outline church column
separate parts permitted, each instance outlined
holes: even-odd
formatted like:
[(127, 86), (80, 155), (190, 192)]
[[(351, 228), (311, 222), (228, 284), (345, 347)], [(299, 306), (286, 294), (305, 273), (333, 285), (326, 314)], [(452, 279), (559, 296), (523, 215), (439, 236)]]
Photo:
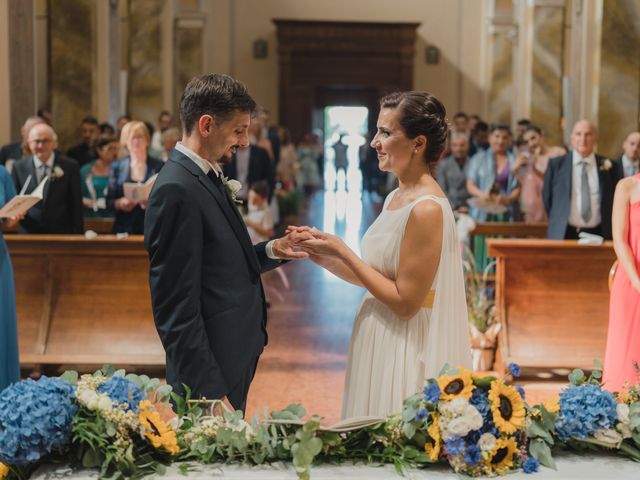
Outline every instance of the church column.
[(207, 16), (206, 12), (198, 4), (194, 5), (190, 2), (182, 1), (176, 14), (174, 31), (175, 39), (174, 64), (174, 88), (171, 111), (176, 113), (183, 90), (191, 78), (204, 72), (203, 40)]
[(568, 43), (565, 72), (566, 71), (564, 103), (565, 118), (564, 139), (568, 143), (573, 124), (580, 119), (585, 118), (593, 121), (597, 121), (600, 77), (601, 35), (603, 0), (574, 0), (572, 4), (570, 20), (571, 29), (568, 38)]
[(8, 42), (2, 42), (3, 48), (8, 45), (8, 83), (10, 91), (9, 97), (10, 113), (10, 138), (16, 140), (20, 138), (20, 129), (26, 118), (35, 114), (36, 110), (36, 83), (34, 26), (35, 6), (33, 0), (8, 0), (6, 6), (8, 28), (2, 30), (8, 33)]
[(492, 123), (496, 122), (510, 124), (512, 115), (513, 79), (513, 41), (516, 34), (516, 29), (513, 23), (512, 1), (504, 0), (490, 0), (488, 5), (487, 58), (488, 67), (486, 84), (488, 85), (487, 107), (483, 110), (487, 111), (487, 120)]
[(121, 111), (120, 72), (121, 68), (120, 61), (120, 16), (119, 12), (120, 6), (120, 0), (99, 1), (96, 5), (96, 87), (95, 91), (96, 101), (96, 107), (95, 112), (100, 121), (108, 120), (114, 126)]
[(515, 4), (515, 15), (518, 31), (514, 62), (514, 82), (512, 119), (514, 123), (521, 118), (527, 118), (543, 130), (550, 144), (562, 144), (561, 122), (562, 112), (562, 85), (565, 0), (518, 0)]

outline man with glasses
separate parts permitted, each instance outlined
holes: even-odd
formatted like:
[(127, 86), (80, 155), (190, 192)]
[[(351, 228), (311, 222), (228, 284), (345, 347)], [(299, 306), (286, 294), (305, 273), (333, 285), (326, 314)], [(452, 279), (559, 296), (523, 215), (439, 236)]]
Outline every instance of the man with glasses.
[(40, 123), (30, 129), (27, 140), (29, 148), (33, 155), (25, 157), (16, 162), (12, 171), (12, 177), (17, 191), (27, 194), (31, 193), (45, 177), (49, 177), (44, 189), (43, 200), (39, 202), (28, 211), (19, 228), (21, 233), (56, 234), (83, 234), (82, 204), (79, 169), (77, 162), (61, 155), (55, 151), (57, 144), (57, 136), (52, 127), (45, 123)]

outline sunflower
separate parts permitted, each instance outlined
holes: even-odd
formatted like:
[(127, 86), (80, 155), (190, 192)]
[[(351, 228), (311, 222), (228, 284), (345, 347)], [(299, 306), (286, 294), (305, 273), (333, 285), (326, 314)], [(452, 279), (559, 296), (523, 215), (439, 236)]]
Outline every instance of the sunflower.
[(549, 413), (558, 413), (560, 409), (559, 400), (558, 396), (556, 398), (543, 402), (543, 405)]
[(179, 448), (177, 444), (177, 440), (176, 433), (168, 427), (168, 426), (161, 418), (159, 414), (153, 407), (150, 401), (145, 400), (139, 403), (139, 421), (142, 427), (145, 437), (149, 440), (153, 447), (157, 449), (162, 448), (169, 453), (173, 455), (179, 453)]
[(486, 466), (490, 472), (495, 472), (499, 475), (503, 475), (510, 469), (513, 467), (513, 456), (518, 453), (518, 447), (514, 438), (501, 438), (496, 441), (495, 447), (485, 461)]
[(442, 393), (439, 400), (446, 401), (452, 400), (458, 397), (463, 397), (470, 400), (474, 387), (471, 372), (460, 367), (457, 374), (451, 375), (442, 375), (437, 380), (438, 385)]
[(0, 463), (0, 480), (6, 479), (5, 478), (9, 476), (10, 471), (8, 466), (1, 462)]
[(428, 441), (426, 442), (424, 447), (425, 451), (429, 457), (432, 462), (436, 462), (439, 458), (441, 450), (442, 443), (440, 431), (439, 426), (439, 416), (433, 416), (433, 420), (427, 429), (427, 432), (432, 441), (432, 443)]
[(517, 390), (513, 386), (509, 386), (498, 380), (492, 383), (488, 396), (495, 425), (503, 433), (511, 434), (524, 426), (525, 416), (525, 410), (523, 401)]

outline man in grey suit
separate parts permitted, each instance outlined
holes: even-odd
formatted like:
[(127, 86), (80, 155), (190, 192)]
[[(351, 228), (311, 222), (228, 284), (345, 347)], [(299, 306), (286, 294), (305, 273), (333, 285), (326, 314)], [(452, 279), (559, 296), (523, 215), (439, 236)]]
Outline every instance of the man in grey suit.
[(469, 141), (467, 135), (461, 132), (452, 132), (449, 142), (450, 146), (451, 154), (437, 163), (436, 180), (446, 195), (450, 203), (451, 207), (454, 211), (467, 211), (467, 205), (466, 203), (470, 196), (466, 186), (467, 178), (467, 169), (469, 146)]
[(581, 231), (600, 235), (607, 239), (612, 240), (611, 216), (615, 187), (622, 175), (618, 165), (605, 157), (595, 154), (594, 150), (597, 140), (597, 131), (594, 125), (586, 120), (580, 120), (574, 125), (571, 135), (571, 150), (565, 155), (550, 159), (545, 175), (543, 189), (543, 202), (549, 218), (548, 225), (548, 239), (577, 239)]
[(634, 131), (628, 135), (623, 144), (623, 155), (618, 159), (615, 162), (619, 164), (619, 168), (622, 168), (623, 177), (628, 177), (640, 173), (640, 132)]

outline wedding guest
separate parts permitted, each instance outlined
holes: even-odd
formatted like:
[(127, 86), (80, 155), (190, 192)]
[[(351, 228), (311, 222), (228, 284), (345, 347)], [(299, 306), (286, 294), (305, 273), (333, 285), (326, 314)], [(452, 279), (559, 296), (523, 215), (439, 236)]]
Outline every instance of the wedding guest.
[(107, 122), (103, 122), (98, 125), (98, 136), (99, 138), (108, 137), (115, 137), (115, 128), (111, 124)]
[(128, 155), (113, 162), (110, 169), (107, 199), (108, 209), (115, 210), (114, 233), (143, 234), (144, 230), (144, 218), (146, 206), (146, 199), (138, 203), (124, 196), (124, 184), (132, 182), (143, 183), (160, 171), (164, 163), (159, 159), (149, 156), (147, 152), (150, 142), (149, 131), (143, 122), (133, 121), (128, 123), (122, 128), (121, 143), (126, 147)]
[(521, 186), (521, 205), (525, 223), (546, 223), (547, 218), (542, 199), (542, 192), (544, 176), (550, 158), (566, 154), (565, 148), (546, 145), (541, 129), (531, 124), (523, 134), (523, 139), (527, 146), (527, 150), (520, 154), (511, 169)]
[[(18, 381), (20, 377), (17, 325), (15, 292), (13, 271), (8, 249), (2, 234), (2, 226), (13, 227), (18, 223), (19, 217), (8, 219), (0, 219), (0, 392), (9, 385)], [(0, 208), (10, 201), (16, 193), (11, 177), (4, 167), (0, 165)]]
[(122, 128), (123, 130), (124, 125), (131, 121), (131, 116), (127, 114), (119, 116), (116, 123), (116, 138), (121, 138)]
[(249, 190), (248, 203), (248, 213), (243, 218), (253, 244), (264, 242), (270, 240), (274, 232), (274, 223), (272, 213), (269, 207), (269, 186), (266, 181), (260, 181), (253, 184)]
[(77, 162), (56, 152), (57, 142), (57, 136), (52, 127), (45, 123), (40, 123), (32, 127), (28, 135), (28, 141), (29, 149), (33, 152), (32, 156), (24, 157), (15, 163), (11, 174), (17, 191), (22, 191), (26, 184), (25, 194), (32, 193), (44, 177), (49, 177), (44, 189), (44, 199), (32, 207), (20, 223), (19, 232), (24, 233), (53, 234), (83, 234), (82, 203), (79, 168)]
[(94, 116), (88, 116), (82, 119), (80, 127), (81, 139), (80, 143), (70, 148), (67, 152), (67, 156), (77, 161), (80, 167), (90, 162), (96, 158), (95, 146), (95, 142), (98, 136), (98, 128), (99, 122)]
[(171, 152), (181, 137), (181, 131), (176, 127), (170, 127), (163, 132), (161, 138), (161, 142), (163, 150), (162, 159), (165, 163), (168, 159)]
[[(345, 184), (348, 166), (348, 159), (347, 154), (348, 150), (348, 146), (343, 142), (344, 134), (340, 134), (338, 141), (333, 144), (332, 147), (334, 151), (334, 164), (336, 173), (336, 177), (341, 170), (343, 170), (345, 175)], [(336, 190), (337, 188), (337, 178), (336, 180)]]
[(298, 173), (300, 168), (296, 151), (291, 139), (291, 135), (288, 129), (280, 127), (279, 151), (280, 159), (276, 167), (277, 175), (284, 189), (288, 191), (293, 190), (298, 185)]
[(458, 112), (453, 116), (452, 132), (462, 133), (468, 136), (470, 132), (469, 127), (469, 118), (467, 114), (463, 112)]
[(481, 200), (493, 200), (497, 203), (507, 207), (507, 212), (503, 214), (490, 216), (487, 212), (471, 205), (469, 212), (472, 217), (479, 221), (497, 220), (502, 221), (514, 221), (518, 219), (519, 212), (518, 203), (520, 188), (517, 179), (512, 170), (515, 159), (514, 154), (508, 150), (511, 139), (511, 133), (509, 127), (505, 125), (500, 124), (492, 126), (489, 141), (489, 148), (474, 155), (470, 160), (467, 175), (467, 190), (471, 196)]
[(636, 173), (632, 176), (625, 178), (618, 183), (616, 188), (613, 207), (612, 228), (614, 247), (619, 262), (615, 275), (610, 295), (608, 332), (604, 365), (603, 380), (605, 387), (612, 391), (620, 391), (626, 383), (637, 384), (640, 379), (636, 369), (640, 362), (640, 273), (638, 267), (640, 263), (640, 174)]
[(624, 141), (623, 146), (623, 155), (615, 161), (623, 173), (623, 177), (630, 177), (640, 172), (640, 132), (631, 132)]
[(33, 153), (29, 150), (28, 141), (28, 133), (32, 127), (39, 123), (44, 123), (43, 117), (35, 116), (27, 118), (21, 129), (21, 140), (17, 142), (4, 145), (0, 150), (0, 165), (7, 165), (8, 161), (10, 160), (14, 162), (25, 156), (31, 155)]
[(300, 164), (300, 182), (303, 189), (306, 194), (310, 194), (322, 186), (322, 182), (318, 168), (317, 159), (319, 152), (313, 141), (310, 133), (306, 133), (297, 148), (297, 153)]
[(459, 132), (454, 132), (450, 135), (449, 142), (451, 154), (440, 161), (437, 165), (435, 178), (447, 197), (453, 210), (466, 212), (468, 210), (466, 203), (470, 195), (467, 189), (467, 176), (469, 141), (466, 134)]
[(107, 207), (106, 194), (107, 193), (111, 163), (116, 159), (119, 147), (119, 144), (115, 137), (106, 137), (99, 139), (96, 143), (96, 150), (98, 157), (96, 160), (85, 165), (80, 170), (80, 175), (82, 187), (83, 217), (99, 217), (104, 218), (113, 217), (114, 212)]
[(480, 151), (485, 150), (489, 147), (489, 125), (483, 121), (479, 120), (475, 125), (471, 131), (470, 145), (469, 150), (469, 154), (470, 158)]
[(162, 141), (162, 135), (165, 131), (171, 127), (173, 118), (170, 112), (165, 110), (160, 113), (158, 117), (157, 130), (153, 133), (151, 143), (151, 147), (154, 152), (162, 152), (165, 150)]
[(621, 176), (619, 165), (595, 153), (594, 149), (597, 142), (597, 131), (594, 125), (586, 120), (580, 120), (573, 127), (571, 135), (571, 144), (572, 150), (563, 156), (550, 159), (543, 182), (543, 201), (548, 217), (548, 239), (578, 239), (580, 231), (600, 235), (609, 240), (612, 240), (611, 220), (614, 189)]

